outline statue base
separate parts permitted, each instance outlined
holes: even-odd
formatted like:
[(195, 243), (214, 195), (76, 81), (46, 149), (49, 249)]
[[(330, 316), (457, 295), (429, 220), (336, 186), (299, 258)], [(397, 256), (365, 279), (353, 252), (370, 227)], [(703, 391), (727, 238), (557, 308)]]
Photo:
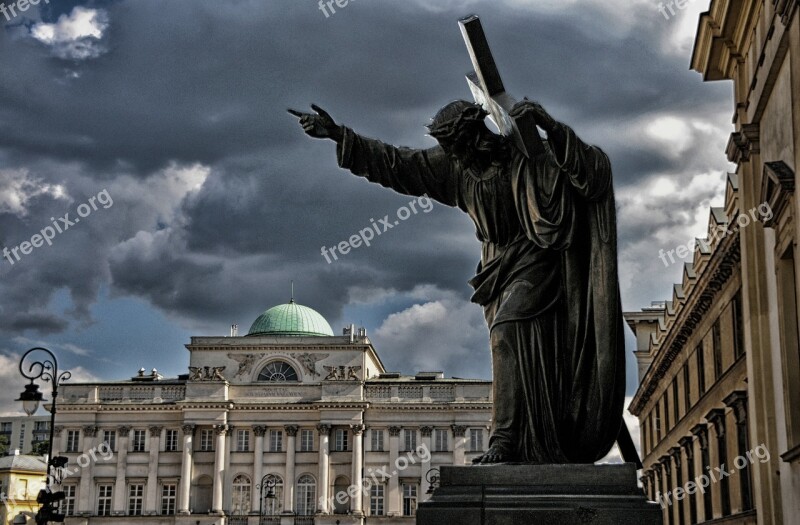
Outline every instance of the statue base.
[(662, 510), (658, 504), (647, 500), (637, 482), (635, 466), (630, 463), (609, 465), (579, 465), (575, 464), (553, 465), (509, 464), (463, 467), (440, 467), (440, 484), (429, 500), (418, 505), (416, 525), (466, 524), (475, 525), (519, 525), (537, 523), (552, 525), (662, 525)]

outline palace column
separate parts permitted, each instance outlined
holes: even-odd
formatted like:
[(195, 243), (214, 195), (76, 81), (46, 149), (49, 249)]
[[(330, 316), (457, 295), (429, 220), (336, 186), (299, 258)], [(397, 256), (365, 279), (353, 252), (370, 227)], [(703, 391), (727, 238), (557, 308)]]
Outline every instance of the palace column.
[[(318, 498), (319, 506), (318, 511), (323, 514), (328, 514), (332, 511), (329, 507), (329, 439), (331, 426), (327, 424), (320, 424), (316, 426), (320, 436), (319, 457), (319, 484), (318, 488), (319, 492)], [(294, 480), (285, 480), (284, 486), (285, 491), (290, 483), (294, 486)]]
[[(387, 516), (397, 516), (401, 515), (401, 507), (400, 507), (402, 496), (400, 492), (399, 479), (397, 475), (393, 475), (388, 479), (387, 494), (388, 501), (387, 510)], [(392, 469), (396, 468), (396, 464), (399, 452), (399, 438), (401, 426), (391, 426), (388, 428), (389, 434), (389, 464), (388, 468)]]
[(119, 426), (118, 431), (119, 438), (117, 443), (118, 449), (117, 455), (116, 478), (115, 485), (113, 491), (113, 500), (112, 515), (126, 515), (125, 502), (126, 476), (129, 435), (131, 428), (130, 426)]
[(294, 513), (294, 507), (295, 467), (296, 435), (298, 431), (298, 426), (294, 425), (286, 425), (284, 428), (287, 434), (286, 457), (286, 479), (284, 483), (284, 502), (283, 507), (285, 513)]
[(462, 425), (455, 425), (451, 425), (453, 433), (453, 465), (458, 466), (463, 466), (465, 457), (465, 436), (467, 427)]
[(181, 474), (178, 499), (178, 514), (182, 515), (186, 515), (190, 514), (190, 500), (191, 482), (193, 466), (193, 437), (195, 430), (195, 425), (187, 424), (182, 427), (184, 436), (183, 440), (182, 455)]
[(356, 516), (363, 516), (363, 433), (365, 428), (363, 424), (350, 425), (353, 435), (352, 483), (356, 496), (351, 498), (351, 511)]
[(223, 504), (223, 496), (225, 467), (226, 435), (228, 431), (228, 426), (224, 424), (219, 425), (213, 425), (217, 435), (215, 454), (212, 506), (212, 514), (217, 515), (224, 515)]
[(431, 436), (434, 428), (430, 426), (421, 426), (420, 429), (422, 437), (422, 446), (425, 447), (427, 460), (421, 464), (421, 470), (419, 500), (422, 500), (422, 495), (426, 495), (430, 485), (427, 478), (428, 478), (427, 474), (431, 468), (432, 444), (432, 440)]
[[(253, 487), (258, 486), (260, 488), (262, 484), (263, 472), (264, 437), (266, 430), (265, 426), (256, 425), (252, 427), (255, 438), (254, 451), (254, 474)], [(252, 492), (251, 513), (258, 513), (261, 509), (260, 490), (253, 490)]]
[(146, 496), (144, 510), (144, 515), (154, 515), (158, 513), (158, 475), (161, 433), (164, 427), (158, 426), (149, 426), (150, 439), (149, 454), (149, 467), (146, 489)]
[(80, 464), (80, 456), (78, 459), (78, 465), (81, 469), (80, 478), (79, 499), (77, 509), (79, 513), (92, 513), (92, 506), (93, 474), (93, 463), (90, 452), (94, 445), (94, 440), (99, 428), (90, 425), (82, 428), (83, 438), (83, 453), (84, 457), (89, 458), (85, 466)]

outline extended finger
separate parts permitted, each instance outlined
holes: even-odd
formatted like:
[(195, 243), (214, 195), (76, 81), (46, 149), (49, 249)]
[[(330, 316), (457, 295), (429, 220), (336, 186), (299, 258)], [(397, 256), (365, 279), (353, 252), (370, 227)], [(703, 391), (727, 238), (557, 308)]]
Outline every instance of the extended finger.
[(315, 104), (311, 104), (311, 108), (321, 116), (326, 117), (332, 120), (331, 116), (323, 109)]
[(305, 113), (304, 113), (290, 108), (286, 110), (292, 115), (300, 118), (306, 115)]

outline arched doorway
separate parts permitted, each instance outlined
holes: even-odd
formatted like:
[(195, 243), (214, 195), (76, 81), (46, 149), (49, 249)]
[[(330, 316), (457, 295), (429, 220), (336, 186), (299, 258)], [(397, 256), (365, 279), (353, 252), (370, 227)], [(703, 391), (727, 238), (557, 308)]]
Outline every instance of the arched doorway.
[(211, 477), (204, 474), (196, 479), (192, 486), (191, 503), (191, 513), (204, 514), (209, 513), (212, 509), (212, 501), (213, 481)]
[(347, 514), (350, 509), (350, 498), (348, 492), (350, 482), (348, 478), (344, 476), (339, 476), (335, 479), (334, 486), (333, 498), (334, 510), (334, 514)]

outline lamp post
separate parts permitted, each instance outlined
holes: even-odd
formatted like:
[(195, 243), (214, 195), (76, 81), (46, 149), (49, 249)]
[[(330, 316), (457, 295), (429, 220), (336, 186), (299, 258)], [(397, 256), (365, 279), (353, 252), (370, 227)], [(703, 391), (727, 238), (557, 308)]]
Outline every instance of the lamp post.
[(256, 486), (256, 489), (260, 491), (260, 500), (259, 509), (260, 521), (263, 521), (264, 517), (266, 516), (264, 506), (264, 499), (272, 500), (276, 499), (274, 488), (276, 487), (277, 483), (275, 476), (272, 474), (267, 474), (262, 479), (260, 484)]
[(433, 494), (435, 490), (439, 487), (440, 479), (440, 473), (439, 469), (435, 467), (427, 471), (426, 476), (426, 480), (429, 485), (428, 490), (425, 492), (428, 494)]
[[(28, 416), (32, 416), (38, 409), (41, 402), (46, 401), (34, 380), (41, 379), (52, 384), (52, 400), (50, 408), (50, 419), (46, 481), (45, 489), (40, 491), (37, 498), (37, 502), (42, 505), (35, 517), (37, 525), (45, 525), (49, 522), (64, 522), (65, 515), (57, 513), (57, 503), (66, 497), (64, 492), (52, 492), (50, 487), (51, 473), (51, 467), (61, 470), (66, 464), (68, 458), (60, 457), (56, 458), (52, 457), (54, 431), (58, 390), (60, 383), (71, 378), (71, 373), (67, 371), (59, 373), (56, 356), (48, 349), (40, 347), (35, 347), (27, 351), (20, 360), (19, 369), (23, 377), (30, 380), (17, 401), (22, 402), (23, 409)], [(26, 358), (35, 351), (46, 354), (43, 360), (30, 362), (26, 367)]]

